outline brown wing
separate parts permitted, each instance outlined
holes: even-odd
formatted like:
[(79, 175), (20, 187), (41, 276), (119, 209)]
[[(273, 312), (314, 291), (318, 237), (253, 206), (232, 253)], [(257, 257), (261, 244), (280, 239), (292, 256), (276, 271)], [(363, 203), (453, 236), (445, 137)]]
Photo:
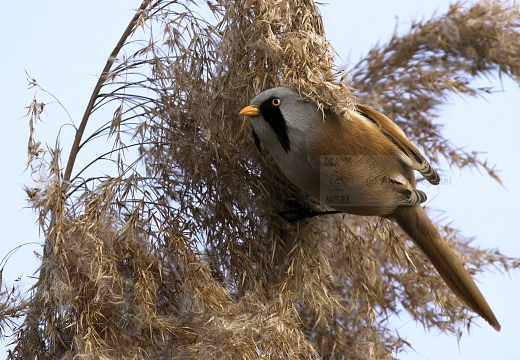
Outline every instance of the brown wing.
[(380, 131), (402, 151), (410, 161), (409, 164), (411, 168), (418, 171), (431, 183), (435, 185), (439, 184), (440, 178), (438, 174), (420, 152), (406, 137), (402, 130), (392, 121), (387, 117), (378, 111), (364, 105), (357, 104), (356, 109), (358, 112), (378, 127)]

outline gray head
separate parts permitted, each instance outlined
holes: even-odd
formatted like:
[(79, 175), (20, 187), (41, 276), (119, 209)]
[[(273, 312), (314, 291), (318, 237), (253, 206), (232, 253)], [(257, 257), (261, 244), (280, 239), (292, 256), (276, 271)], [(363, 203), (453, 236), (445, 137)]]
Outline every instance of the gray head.
[(250, 116), (253, 127), (253, 134), (255, 138), (255, 143), (259, 148), (260, 142), (267, 146), (272, 151), (274, 147), (282, 147), (287, 153), (292, 149), (297, 148), (299, 143), (309, 138), (315, 128), (318, 121), (322, 121), (322, 114), (315, 103), (309, 100), (302, 99), (296, 91), (288, 88), (280, 87), (276, 87), (265, 91), (254, 97), (251, 101), (251, 105), (243, 109), (239, 114)]

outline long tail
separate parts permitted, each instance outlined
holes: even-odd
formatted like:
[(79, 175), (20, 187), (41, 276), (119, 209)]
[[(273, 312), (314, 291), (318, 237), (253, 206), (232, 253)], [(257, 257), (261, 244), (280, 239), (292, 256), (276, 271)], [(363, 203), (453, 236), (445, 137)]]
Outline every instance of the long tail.
[(451, 290), (471, 309), (486, 320), (493, 328), (499, 331), (501, 327), (490, 307), (470, 275), (466, 269), (453, 251), (445, 242), (421, 206), (402, 206), (395, 210), (391, 216), (411, 238), (432, 263)]

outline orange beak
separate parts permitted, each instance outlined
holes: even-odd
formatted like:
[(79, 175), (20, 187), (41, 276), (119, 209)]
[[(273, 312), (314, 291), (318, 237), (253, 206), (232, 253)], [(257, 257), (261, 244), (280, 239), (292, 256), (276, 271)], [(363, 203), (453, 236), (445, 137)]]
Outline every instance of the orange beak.
[(257, 108), (253, 106), (250, 105), (245, 107), (240, 111), (239, 115), (248, 116), (256, 116), (260, 115), (260, 110)]

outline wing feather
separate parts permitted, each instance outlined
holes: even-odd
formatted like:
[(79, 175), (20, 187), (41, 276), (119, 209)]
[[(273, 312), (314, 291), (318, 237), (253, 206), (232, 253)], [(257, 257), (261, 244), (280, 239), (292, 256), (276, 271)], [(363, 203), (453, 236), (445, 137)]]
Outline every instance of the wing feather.
[(358, 104), (356, 106), (357, 112), (361, 114), (375, 126), (393, 143), (397, 146), (406, 158), (410, 167), (415, 170), (419, 171), (428, 181), (434, 185), (439, 184), (440, 178), (437, 172), (432, 168), (430, 164), (420, 152), (407, 138), (402, 130), (390, 119), (378, 111), (364, 105)]

